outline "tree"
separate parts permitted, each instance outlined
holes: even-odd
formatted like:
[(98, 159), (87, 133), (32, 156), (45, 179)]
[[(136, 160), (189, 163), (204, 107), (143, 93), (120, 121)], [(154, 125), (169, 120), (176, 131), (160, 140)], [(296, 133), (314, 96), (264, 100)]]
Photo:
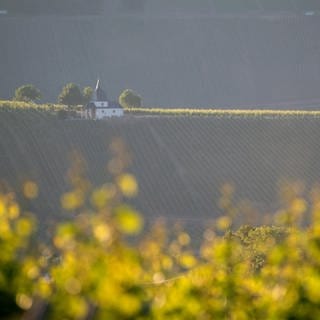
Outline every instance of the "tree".
[(84, 100), (84, 98), (79, 87), (76, 84), (72, 83), (67, 83), (63, 88), (59, 96), (58, 97), (58, 102), (62, 104), (70, 106), (74, 106), (82, 104)]
[(89, 103), (92, 97), (94, 89), (90, 87), (85, 87), (83, 90), (82, 94), (83, 96), (83, 104), (85, 104), (85, 105)]
[(39, 90), (35, 86), (31, 84), (29, 84), (21, 86), (15, 90), (14, 100), (20, 101), (24, 101), (28, 102), (37, 100), (41, 98), (41, 94)]
[(127, 89), (123, 91), (119, 97), (119, 101), (120, 105), (124, 108), (138, 108), (142, 106), (142, 100), (140, 96), (132, 90), (128, 89)]

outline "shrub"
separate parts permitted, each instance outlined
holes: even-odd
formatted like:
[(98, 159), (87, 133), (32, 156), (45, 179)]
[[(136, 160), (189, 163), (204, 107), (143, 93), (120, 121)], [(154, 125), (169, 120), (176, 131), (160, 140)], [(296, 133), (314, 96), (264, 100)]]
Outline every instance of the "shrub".
[(82, 104), (84, 99), (79, 87), (76, 84), (72, 83), (68, 83), (68, 84), (64, 86), (58, 98), (58, 103), (60, 103), (69, 106), (74, 106)]
[(19, 101), (23, 101), (28, 102), (37, 100), (41, 98), (41, 94), (39, 90), (35, 86), (31, 84), (27, 84), (20, 87), (15, 90), (14, 99), (15, 100)]
[(124, 108), (138, 108), (142, 106), (142, 100), (140, 96), (133, 91), (129, 89), (127, 89), (123, 91), (119, 97), (119, 101), (120, 105)]
[(88, 104), (91, 100), (92, 99), (93, 91), (94, 91), (93, 88), (89, 87), (85, 87), (83, 90), (83, 94), (82, 92), (83, 98), (83, 103), (84, 105)]

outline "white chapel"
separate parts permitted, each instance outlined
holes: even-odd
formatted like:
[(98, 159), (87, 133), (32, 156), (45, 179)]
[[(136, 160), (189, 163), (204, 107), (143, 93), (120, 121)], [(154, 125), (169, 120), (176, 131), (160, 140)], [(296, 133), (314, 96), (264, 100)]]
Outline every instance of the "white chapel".
[(119, 117), (123, 116), (124, 112), (123, 108), (121, 106), (118, 102), (114, 101), (109, 101), (105, 92), (100, 86), (100, 80), (98, 79), (92, 99), (85, 107), (84, 114), (85, 119), (90, 119), (97, 120), (104, 119), (112, 117)]

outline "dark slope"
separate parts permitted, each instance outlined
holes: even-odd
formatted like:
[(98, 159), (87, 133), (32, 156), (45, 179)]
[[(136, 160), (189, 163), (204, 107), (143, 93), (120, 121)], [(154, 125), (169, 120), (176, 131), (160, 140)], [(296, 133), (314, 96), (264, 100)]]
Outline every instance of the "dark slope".
[(139, 92), (144, 99), (145, 105), (155, 106), (194, 107), (214, 107), (239, 106), (256, 104), (262, 105), (284, 101), (319, 99), (320, 67), (320, 48), (319, 17), (292, 16), (284, 17), (261, 16), (243, 17), (218, 17), (186, 14), (164, 13), (157, 16), (149, 14), (142, 15), (62, 17), (54, 16), (30, 17), (0, 17), (0, 36), (1, 40), (0, 61), (0, 68), (2, 76), (0, 80), (0, 97), (6, 98), (13, 94), (14, 88), (25, 83), (32, 83), (39, 87), (43, 93), (45, 100), (55, 101), (63, 85), (70, 81), (85, 85), (94, 85), (96, 78), (100, 76), (111, 98), (116, 98), (123, 89), (132, 88)]
[(300, 179), (310, 185), (320, 179), (319, 119), (259, 119), (199, 117), (125, 118), (103, 122), (85, 121), (59, 121), (34, 113), (1, 113), (0, 131), (0, 177), (16, 187), (25, 178), (30, 177), (40, 182), (41, 196), (33, 208), (45, 223), (59, 216), (59, 195), (66, 189), (65, 174), (69, 165), (68, 155), (72, 149), (79, 150), (87, 160), (89, 168), (89, 175), (96, 185), (107, 181), (106, 163), (110, 157), (107, 147), (114, 137), (122, 137), (126, 142), (133, 155), (134, 161), (132, 168), (138, 179), (140, 186), (140, 193), (134, 203), (150, 221), (161, 215), (173, 220), (180, 219), (190, 224), (195, 231), (206, 223), (208, 219), (219, 216), (220, 212), (217, 208), (220, 186), (227, 181), (235, 182), (238, 198), (249, 198), (263, 213), (276, 208), (276, 188), (280, 178)]
[(121, 12), (134, 13), (140, 13), (138, 12), (159, 14), (159, 12), (171, 13), (184, 12), (192, 13), (207, 12), (228, 13), (272, 11), (299, 12), (305, 10), (320, 10), (320, 3), (316, 0), (199, 0), (195, 2), (194, 0), (164, 0), (160, 1), (156, 0), (92, 0), (89, 2), (85, 0), (0, 0), (0, 7), (14, 14), (53, 14), (72, 15), (82, 13), (93, 14), (113, 14)]

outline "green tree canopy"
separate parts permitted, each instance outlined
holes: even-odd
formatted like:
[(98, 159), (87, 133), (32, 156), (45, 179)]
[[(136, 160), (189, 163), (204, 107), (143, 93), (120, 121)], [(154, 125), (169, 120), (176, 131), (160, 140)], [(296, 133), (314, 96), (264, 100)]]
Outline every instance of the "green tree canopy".
[(132, 90), (130, 89), (126, 89), (120, 94), (119, 98), (119, 102), (122, 107), (127, 108), (138, 108), (142, 106), (142, 98), (136, 93)]
[(37, 100), (41, 98), (41, 94), (39, 90), (35, 86), (31, 84), (29, 84), (21, 86), (15, 90), (14, 100), (21, 101), (25, 101), (27, 102)]
[(58, 97), (58, 103), (59, 103), (70, 106), (74, 106), (82, 104), (84, 102), (84, 98), (78, 85), (77, 85), (73, 83), (67, 83), (63, 88), (59, 96)]
[(84, 104), (88, 104), (90, 101), (92, 97), (94, 89), (88, 86), (84, 88), (82, 93), (83, 97), (83, 102)]

